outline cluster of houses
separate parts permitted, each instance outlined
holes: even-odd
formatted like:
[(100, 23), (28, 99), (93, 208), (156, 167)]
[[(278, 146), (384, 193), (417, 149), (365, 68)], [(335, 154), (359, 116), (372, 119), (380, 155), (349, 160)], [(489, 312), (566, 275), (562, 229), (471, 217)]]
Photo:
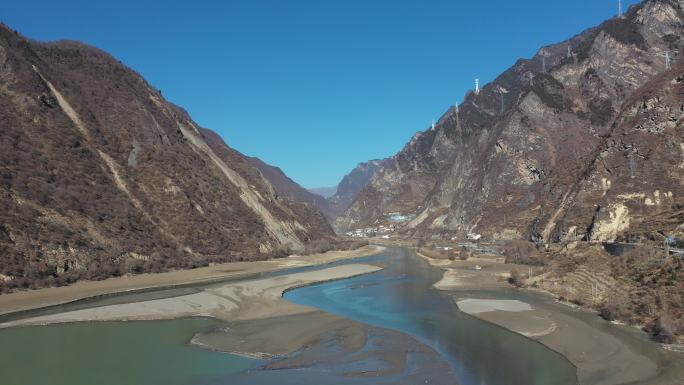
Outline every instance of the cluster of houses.
[(346, 235), (350, 237), (357, 238), (368, 238), (379, 237), (385, 239), (389, 239), (391, 234), (396, 230), (396, 224), (391, 224), (389, 225), (381, 225), (373, 227), (362, 228), (347, 232)]
[(406, 215), (399, 213), (390, 213), (386, 215), (386, 218), (391, 222), (399, 223), (403, 223), (407, 222), (411, 220), (416, 216), (412, 215)]

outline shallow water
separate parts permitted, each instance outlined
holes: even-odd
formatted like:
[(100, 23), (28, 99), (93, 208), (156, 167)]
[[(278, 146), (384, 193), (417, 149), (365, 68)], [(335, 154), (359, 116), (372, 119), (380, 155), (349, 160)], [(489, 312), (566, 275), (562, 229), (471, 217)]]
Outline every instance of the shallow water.
[(459, 312), (450, 296), (433, 288), (432, 284), (441, 278), (442, 271), (429, 265), (408, 250), (391, 248), (385, 254), (367, 260), (384, 265), (385, 269), (369, 275), (297, 289), (286, 293), (285, 298), (293, 302), (314, 307), (371, 325), (405, 332), (436, 350), (452, 365), (461, 385), (560, 385), (577, 383), (575, 369), (565, 358), (536, 342), (496, 326), (481, 321)]
[[(262, 362), (228, 354), (206, 351), (186, 344), (194, 332), (217, 326), (217, 321), (200, 319), (169, 321), (86, 323), (18, 328), (0, 330), (0, 369), (3, 385), (92, 384), (170, 385), (179, 384), (231, 384), (379, 384), (381, 379), (339, 376), (346, 369), (320, 363), (305, 369), (265, 371), (258, 369)], [(563, 357), (526, 338), (470, 317), (458, 311), (449, 295), (432, 288), (432, 284), (441, 278), (442, 272), (426, 263), (406, 249), (392, 248), (380, 255), (353, 261), (379, 264), (387, 269), (377, 273), (293, 290), (286, 294), (287, 300), (311, 306), (374, 326), (406, 333), (436, 350), (451, 365), (460, 385), (556, 385), (575, 384), (575, 370)], [(130, 301), (146, 299), (160, 294), (145, 293), (140, 295), (110, 298), (106, 301)], [(381, 383), (406, 383), (406, 377), (383, 378)], [(368, 361), (364, 365), (382, 365)], [(174, 293), (167, 290), (165, 296)]]
[(231, 373), (240, 374), (252, 368), (260, 362), (236, 356), (213, 352), (185, 345), (196, 331), (214, 326), (217, 322), (206, 319), (187, 319), (183, 320), (147, 322), (110, 322), (65, 324), (0, 330), (0, 382), (4, 385), (114, 385), (130, 384), (161, 385), (178, 385), (207, 383)]

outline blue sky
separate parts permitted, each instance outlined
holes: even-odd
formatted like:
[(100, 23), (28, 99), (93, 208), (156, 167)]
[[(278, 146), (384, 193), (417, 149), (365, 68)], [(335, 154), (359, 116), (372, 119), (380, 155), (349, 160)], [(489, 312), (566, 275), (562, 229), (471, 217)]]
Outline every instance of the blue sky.
[(141, 74), (171, 101), (187, 109), (198, 123), (219, 132), (229, 145), (246, 154), (256, 156), (279, 167), (305, 187), (333, 186), (360, 161), (390, 156), (399, 151), (415, 132), (425, 129), (454, 103), (459, 102), (478, 76), (485, 84), (520, 58), (532, 56), (540, 46), (561, 41), (616, 14), (617, 0), (579, 0), (564, 2), (541, 0), (512, 1), (402, 0), (309, 0), (147, 1), (143, 0), (91, 1), (26, 1), (6, 0), (0, 7), (0, 20), (27, 36), (39, 40), (73, 39), (105, 49)]

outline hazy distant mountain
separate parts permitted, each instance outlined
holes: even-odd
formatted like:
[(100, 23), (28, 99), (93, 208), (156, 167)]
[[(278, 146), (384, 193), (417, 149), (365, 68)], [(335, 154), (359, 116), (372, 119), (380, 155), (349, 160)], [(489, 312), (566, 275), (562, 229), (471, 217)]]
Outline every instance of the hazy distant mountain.
[(280, 194), (245, 157), (229, 148), (214, 132), (201, 129), (184, 110), (168, 102), (139, 75), (102, 51), (76, 42), (37, 43), (0, 25), (0, 232), (0, 280), (5, 286), (52, 285), (56, 280), (103, 277), (141, 271), (156, 271), (172, 267), (192, 267), (210, 262), (262, 257), (283, 249), (301, 250), (307, 241), (334, 236), (332, 230), (320, 213), (309, 205), (291, 201)]
[(337, 190), (337, 185), (332, 187), (310, 188), (309, 191), (313, 193), (321, 196), (327, 199), (327, 198), (334, 196)]
[[(572, 239), (602, 240), (648, 238), (684, 232), (684, 123), (684, 77), (681, 61), (673, 56), (675, 51), (683, 52), (684, 16), (682, 2), (671, 0), (650, 0), (633, 7), (621, 18), (615, 18), (561, 43), (544, 47), (531, 59), (522, 59), (477, 93), (469, 93), (458, 109), (450, 108), (438, 122), (435, 129), (416, 134), (397, 155), (386, 161), (338, 221), (343, 228), (366, 226), (386, 219), (388, 213), (398, 212), (415, 217), (404, 230), (407, 236), (455, 235), (475, 231), (491, 238), (519, 238), (550, 242)], [(672, 69), (666, 69), (665, 54), (668, 50), (673, 58)]]

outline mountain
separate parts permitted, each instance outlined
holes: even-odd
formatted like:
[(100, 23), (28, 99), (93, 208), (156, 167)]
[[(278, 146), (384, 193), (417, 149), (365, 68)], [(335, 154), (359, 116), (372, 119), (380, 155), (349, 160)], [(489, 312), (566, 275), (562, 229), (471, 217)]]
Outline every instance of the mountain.
[(337, 190), (337, 186), (332, 186), (334, 187), (328, 187), (312, 188), (308, 189), (309, 191), (313, 193), (321, 196), (327, 199), (330, 198), (336, 194)]
[(168, 102), (139, 75), (111, 56), (95, 48), (69, 41), (46, 43), (31, 41), (0, 25), (0, 184), (0, 288), (57, 285), (83, 278), (96, 279), (128, 273), (200, 266), (208, 263), (258, 258), (304, 248), (307, 242), (335, 236), (323, 215), (309, 205), (284, 198), (253, 164), (251, 160), (228, 147), (218, 135), (197, 125), (184, 110)]
[(369, 160), (371, 161), (361, 163), (354, 168), (351, 172), (344, 177), (338, 185), (335, 194), (330, 200), (345, 208), (353, 202), (359, 192), (368, 185), (370, 181), (375, 174), (383, 165), (386, 160)]
[(335, 209), (336, 218), (345, 212), (345, 211), (355, 200), (359, 192), (365, 188), (370, 182), (372, 178), (385, 162), (385, 160), (372, 160), (358, 164), (349, 174), (345, 175), (336, 188), (336, 193), (328, 199)]
[(279, 168), (268, 164), (255, 157), (247, 157), (248, 161), (261, 172), (264, 177), (273, 185), (279, 195), (293, 201), (305, 203), (321, 211), (332, 225), (336, 220), (354, 200), (359, 191), (367, 185), (374, 174), (380, 167), (383, 161), (377, 160), (361, 163), (342, 179), (338, 186), (329, 188), (323, 188), (323, 193), (333, 191), (327, 198), (311, 190), (307, 190), (291, 179)]
[(247, 157), (248, 161), (257, 169), (261, 172), (264, 177), (271, 183), (279, 195), (291, 201), (306, 203), (322, 212), (330, 220), (334, 220), (334, 216), (338, 214), (333, 209), (327, 199), (302, 187), (287, 176), (280, 168), (270, 165), (255, 157)]
[(614, 240), (663, 239), (663, 234), (682, 234), (684, 198), (684, 131), (682, 124), (684, 97), (681, 92), (682, 69), (678, 59), (674, 58), (672, 70), (667, 68), (665, 52), (681, 51), (684, 34), (684, 3), (674, 0), (649, 0), (633, 7), (622, 17), (611, 19), (564, 42), (544, 47), (531, 59), (522, 59), (477, 93), (469, 93), (460, 106), (449, 108), (433, 129), (416, 134), (399, 153), (386, 161), (337, 222), (341, 228), (356, 228), (386, 221), (391, 213), (401, 213), (411, 219), (402, 230), (404, 236), (417, 238), (462, 236), (469, 232), (481, 233), (488, 239), (530, 239), (542, 244), (578, 239), (595, 241)]

